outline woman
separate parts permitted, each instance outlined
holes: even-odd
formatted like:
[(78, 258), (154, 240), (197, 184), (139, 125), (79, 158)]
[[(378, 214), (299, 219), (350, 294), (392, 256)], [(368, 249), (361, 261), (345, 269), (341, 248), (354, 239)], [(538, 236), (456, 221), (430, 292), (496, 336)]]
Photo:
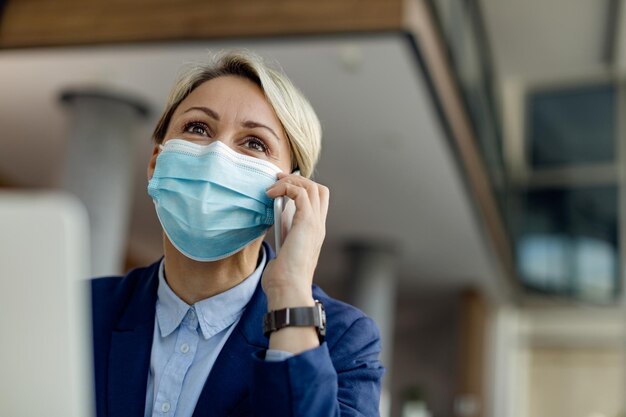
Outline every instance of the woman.
[[(309, 179), (320, 151), (321, 132), (319, 121), (309, 103), (284, 75), (265, 66), (260, 59), (250, 54), (230, 53), (212, 64), (193, 67), (176, 83), (154, 134), (155, 145), (148, 169), (149, 190), (163, 229), (164, 258), (151, 266), (131, 271), (127, 276), (96, 279), (93, 283), (94, 338), (97, 416), (328, 416), (377, 415), (382, 368), (378, 360), (380, 346), (378, 332), (373, 322), (356, 309), (330, 298), (311, 282), (324, 238), (329, 190)], [(288, 197), (296, 203), (293, 223), (277, 256), (263, 240), (266, 230), (280, 213), (273, 213), (273, 198)]]

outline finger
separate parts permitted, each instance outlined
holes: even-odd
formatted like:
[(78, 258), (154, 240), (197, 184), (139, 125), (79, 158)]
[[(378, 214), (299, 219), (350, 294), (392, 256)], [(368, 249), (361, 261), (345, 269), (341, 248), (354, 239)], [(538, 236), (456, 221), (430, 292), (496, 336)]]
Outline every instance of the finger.
[(271, 198), (275, 198), (283, 196), (286, 196), (293, 200), (296, 206), (296, 216), (300, 213), (307, 214), (313, 209), (307, 191), (305, 188), (286, 182), (274, 184), (274, 186), (267, 190), (267, 195)]
[(323, 185), (319, 185), (319, 190), (320, 212), (324, 223), (325, 223), (328, 211), (329, 205), (330, 196), (330, 192), (329, 188)]
[(320, 209), (320, 201), (319, 184), (318, 184), (311, 180), (298, 175), (283, 175), (274, 185), (275, 186), (282, 183), (288, 183), (297, 186), (305, 188), (309, 196), (311, 203), (312, 207), (319, 211)]
[[(327, 216), (329, 201), (329, 195), (330, 193), (328, 188), (309, 179), (297, 175), (283, 174), (279, 174), (280, 180), (273, 186), (277, 186), (284, 183), (287, 183), (306, 188), (309, 195), (310, 202), (312, 207), (324, 223)], [(270, 187), (271, 190), (274, 187)]]

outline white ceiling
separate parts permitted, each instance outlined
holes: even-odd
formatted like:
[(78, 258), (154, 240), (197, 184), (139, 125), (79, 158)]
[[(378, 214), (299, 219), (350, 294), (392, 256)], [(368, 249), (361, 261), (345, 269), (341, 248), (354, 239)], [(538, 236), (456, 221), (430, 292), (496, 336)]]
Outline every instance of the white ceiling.
[[(605, 44), (609, 0), (480, 0), (487, 33), (492, 50), (495, 67), (499, 78), (504, 80), (514, 79), (532, 82), (558, 80), (595, 75), (607, 69), (602, 59)], [(621, 20), (626, 17), (623, 6)]]
[[(280, 63), (284, 70), (309, 98), (319, 115), (324, 129), (323, 151), (316, 178), (332, 190), (326, 243), (318, 271), (322, 281), (340, 279), (346, 273), (342, 247), (347, 241), (358, 239), (392, 242), (399, 248), (399, 273), (403, 283), (412, 287), (456, 287), (471, 285), (482, 287), (490, 295), (503, 295), (507, 286), (497, 267), (465, 189), (464, 182), (431, 101), (426, 83), (407, 39), (402, 35), (371, 35), (370, 36), (276, 39), (251, 42), (207, 42), (35, 50), (0, 51), (0, 125), (3, 133), (0, 139), (0, 174), (21, 185), (47, 187), (58, 183), (66, 150), (67, 114), (58, 101), (59, 92), (69, 86), (96, 84), (142, 97), (158, 114), (181, 63), (203, 59), (207, 51), (233, 47), (246, 47)], [(138, 130), (136, 139), (135, 190), (130, 239), (131, 252), (148, 262), (161, 254), (160, 228), (146, 191), (145, 167), (151, 151), (150, 134), (156, 114)]]

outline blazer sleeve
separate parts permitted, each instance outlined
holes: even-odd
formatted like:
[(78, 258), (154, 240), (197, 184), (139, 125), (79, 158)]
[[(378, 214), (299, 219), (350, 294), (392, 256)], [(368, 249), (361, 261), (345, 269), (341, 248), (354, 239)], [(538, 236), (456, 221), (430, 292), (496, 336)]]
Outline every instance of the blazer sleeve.
[(378, 359), (380, 351), (380, 339), (378, 330), (374, 322), (366, 316), (361, 316), (355, 320), (331, 346), (325, 342), (320, 346), (280, 362), (265, 361), (260, 353), (255, 357), (251, 401), (254, 417), (295, 417), (378, 416), (381, 382), (384, 370)]

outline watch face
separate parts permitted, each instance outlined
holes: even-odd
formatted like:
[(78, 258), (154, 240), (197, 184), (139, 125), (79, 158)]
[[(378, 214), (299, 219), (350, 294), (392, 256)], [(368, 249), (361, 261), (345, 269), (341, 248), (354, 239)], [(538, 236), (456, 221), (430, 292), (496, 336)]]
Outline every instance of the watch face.
[(317, 327), (318, 333), (321, 337), (325, 336), (326, 332), (326, 315), (325, 310), (322, 303), (315, 299), (316, 303), (317, 309), (319, 316), (319, 326)]

